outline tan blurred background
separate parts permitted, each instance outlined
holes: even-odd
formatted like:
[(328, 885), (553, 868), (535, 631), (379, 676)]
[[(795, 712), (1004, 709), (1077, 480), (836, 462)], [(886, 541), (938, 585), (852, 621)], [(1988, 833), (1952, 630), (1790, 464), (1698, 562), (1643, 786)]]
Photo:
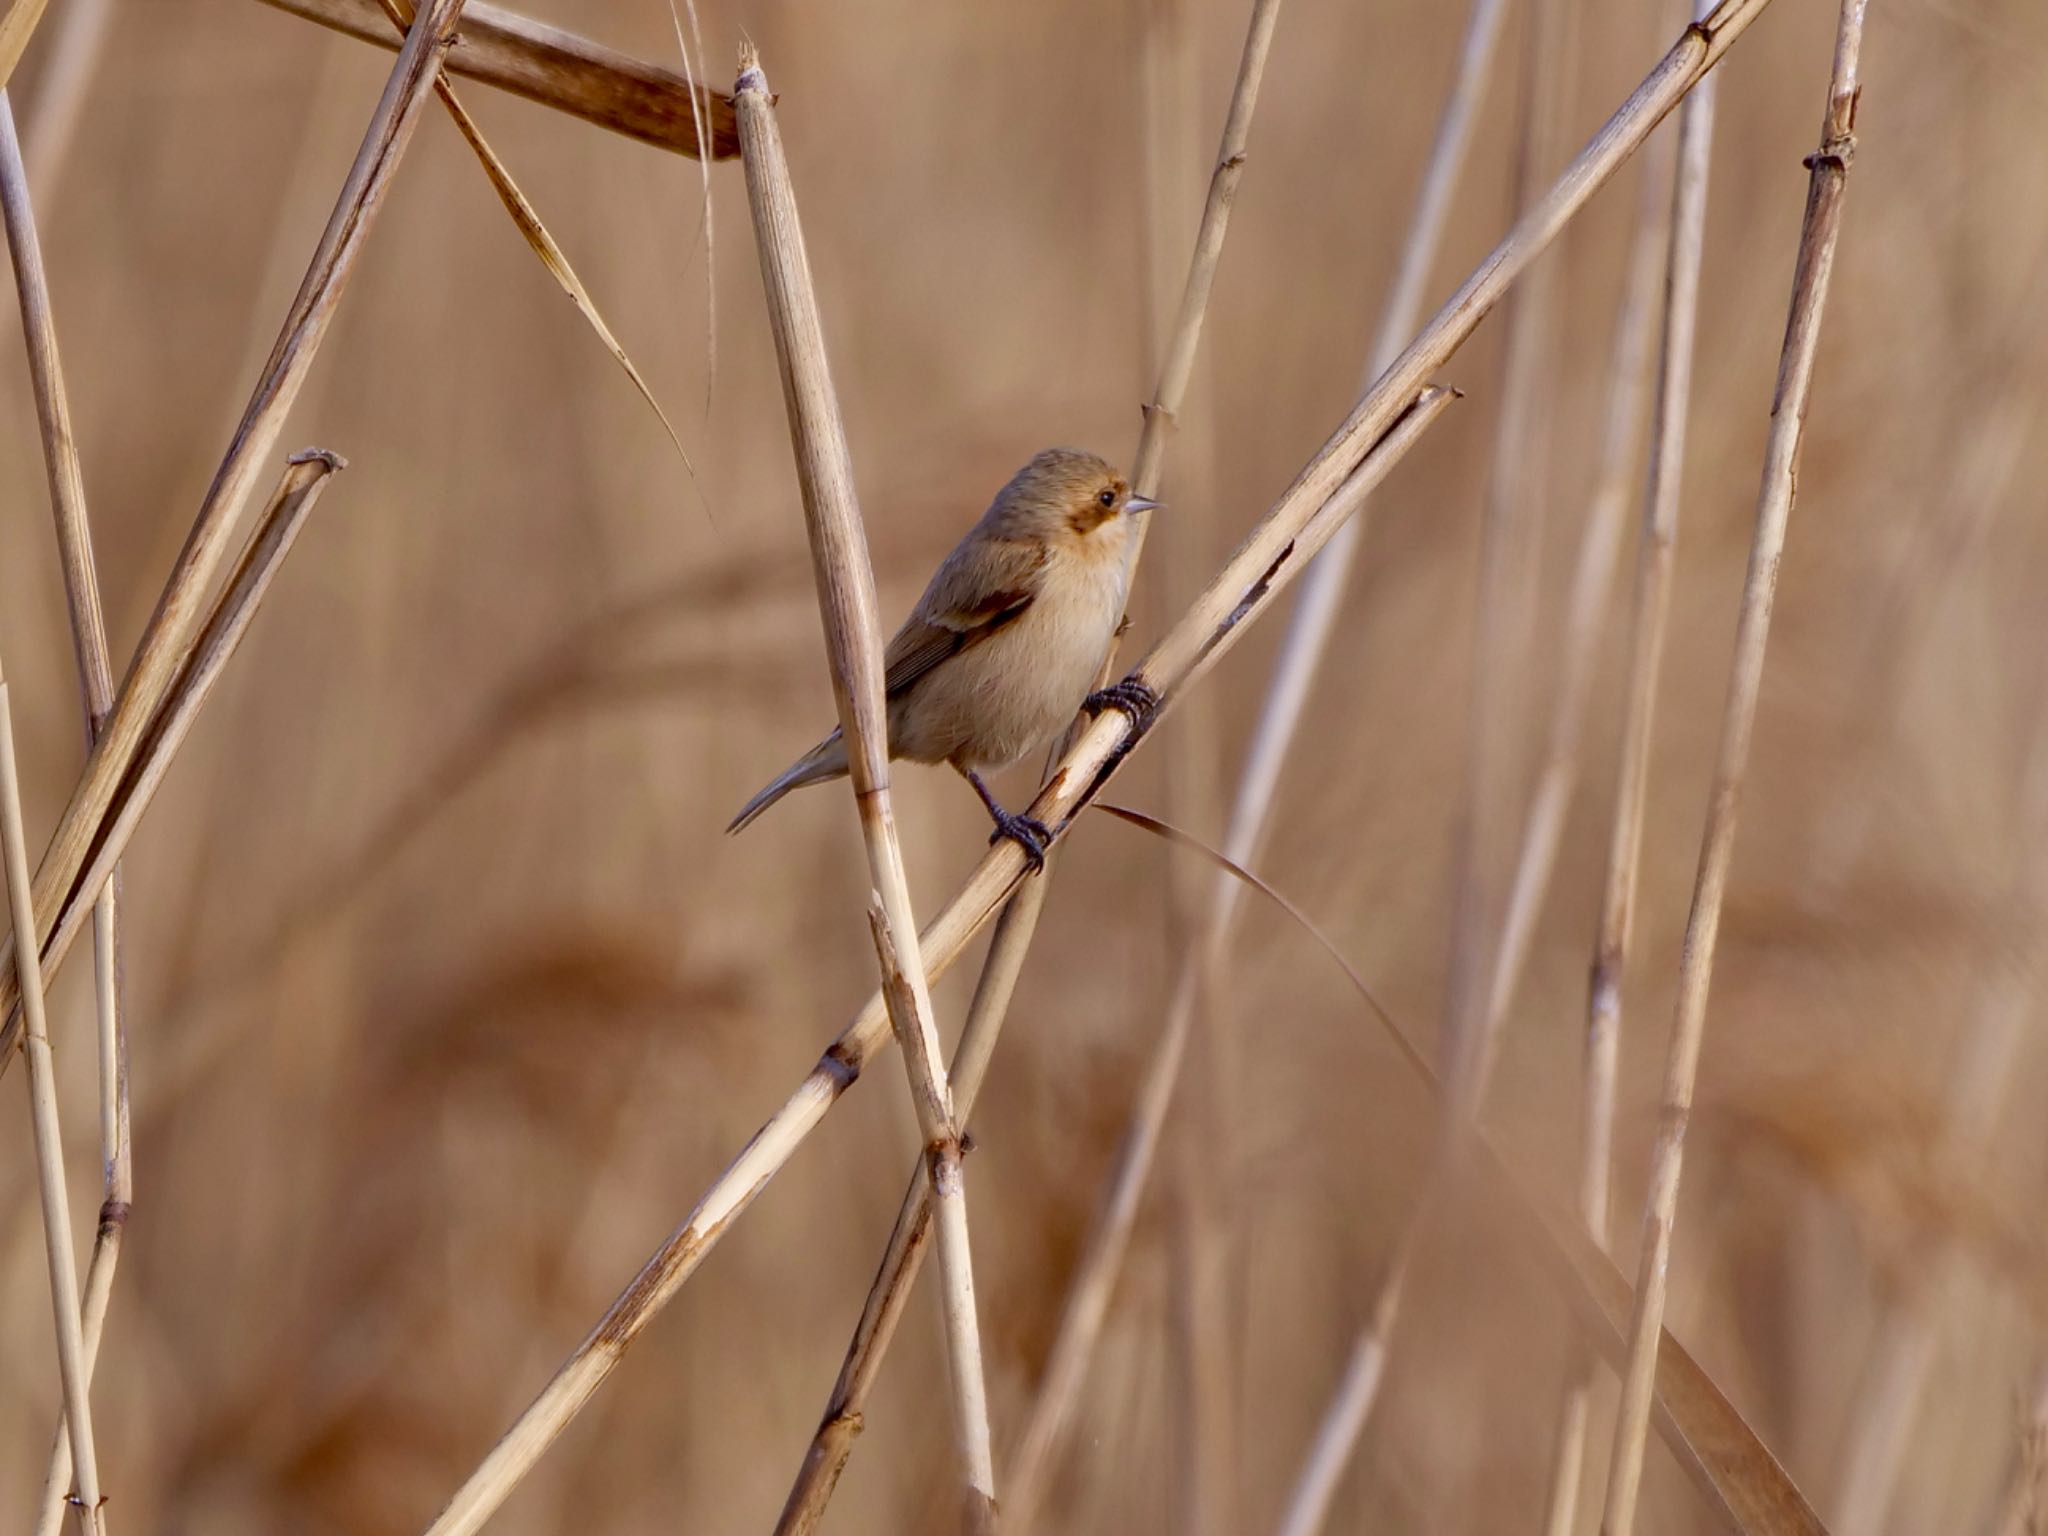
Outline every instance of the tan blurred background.
[[(648, 377), (690, 447), (694, 486), (646, 410), (509, 226), (470, 154), (431, 106), (286, 438), (347, 455), (336, 483), (132, 848), (128, 869), (137, 1201), (95, 1397), (111, 1518), (124, 1533), (390, 1532), (421, 1527), (869, 991), (863, 865), (842, 790), (794, 797), (742, 840), (720, 832), (756, 785), (815, 739), (831, 716), (790, 456), (737, 163), (712, 168), (709, 240), (696, 165), (474, 87), (472, 104)], [(1825, 1514), (1900, 1317), (1920, 1317), (1929, 1349), (1889, 1533), (1993, 1530), (2048, 1362), (2043, 915), (2023, 889), (2048, 856), (2023, 768), (2043, 759), (2048, 12), (2032, 0), (1881, 0), (1871, 9), (1866, 99), (1715, 985), (1670, 1320)], [(1129, 458), (1151, 365), (1137, 65), (1150, 6), (1058, 3), (940, 7), (704, 0), (709, 76), (758, 43), (781, 104), (885, 606), (892, 619), (993, 489), (1050, 442)], [(132, 645), (215, 465), (378, 95), (390, 57), (247, 0), (117, 0), (74, 145), (37, 173), (41, 214), (117, 657)], [(1282, 19), (1186, 426), (1134, 607), (1141, 644), (1212, 569), (1347, 409), (1405, 227), (1464, 8), (1440, 0), (1290, 0)], [(914, 1143), (892, 1063), (851, 1096), (720, 1246), (493, 1526), (495, 1531), (768, 1529), (823, 1403), (883, 1241)], [(1470, 395), (1390, 481), (1261, 866), (1367, 974), (1411, 1033), (1433, 1039), (1443, 1005), (1480, 515), (1498, 406), (1500, 325), (1490, 322), (1444, 373)], [(1430, 1145), (1431, 1110), (1339, 973), (1267, 909), (1250, 912), (1215, 1015), (1220, 1169), (1237, 1295), (1233, 1524), (1272, 1526), (1392, 1241), (1411, 1208)], [(1628, 991), (1615, 1229), (1626, 1263), (1646, 1155), (1834, 6), (1783, 0), (1723, 69), (1675, 606)], [(978, 1113), (971, 1167), (994, 1416), (1015, 1429), (1046, 1348), (1171, 978), (1168, 896), (1181, 857), (1106, 818), (1084, 820), (1071, 845)], [(1570, 1331), (1556, 1295), (1476, 1205), (1434, 1223), (1378, 1412), (1331, 1528), (1435, 1532), (1533, 1529)], [(1625, 575), (1595, 697), (1585, 774), (1488, 1111), (1491, 1130), (1562, 1196), (1578, 1123), (1579, 1025), (1614, 779)], [(1150, 1198), (1047, 1519), (1074, 1533), (1174, 1529), (1180, 1382), (1172, 1201)], [(81, 759), (71, 658), (18, 327), (0, 349), (0, 635), (40, 847)], [(1596, 459), (1609, 336), (1635, 202), (1631, 172), (1561, 245), (1542, 603), (1520, 740), (1548, 709), (1560, 608)], [(0, 1084), (0, 1499), (15, 1521), (38, 1483), (57, 1396), (28, 1128), (18, 1082)], [(934, 1306), (916, 1298), (828, 1524), (830, 1530), (940, 1530), (952, 1505), (949, 1418)], [(1191, 769), (1174, 802), (1211, 839), (1281, 626), (1259, 630), (1168, 720), (1116, 794), (1157, 809), (1166, 757)], [(1443, 296), (1506, 226), (1523, 18), (1513, 16), (1431, 292)], [(985, 822), (950, 774), (907, 769), (897, 797), (920, 908), (934, 908), (980, 852)], [(1571, 138), (1581, 140), (1657, 57), (1659, 6), (1584, 0)], [(1177, 271), (1243, 36), (1244, 6), (1186, 6), (1195, 68)], [(55, 1022), (82, 1233), (95, 1200), (88, 967), (64, 973)], [(675, 63), (660, 0), (523, 8), (643, 56)], [(1956, 1129), (1944, 1106), (2005, 1007), (2019, 1010), (1994, 1112)], [(1645, 1519), (1657, 1531), (1710, 1530), (1695, 1494), (1654, 1444)], [(17, 78), (32, 114), (61, 0)], [(956, 1028), (976, 956), (938, 990)]]

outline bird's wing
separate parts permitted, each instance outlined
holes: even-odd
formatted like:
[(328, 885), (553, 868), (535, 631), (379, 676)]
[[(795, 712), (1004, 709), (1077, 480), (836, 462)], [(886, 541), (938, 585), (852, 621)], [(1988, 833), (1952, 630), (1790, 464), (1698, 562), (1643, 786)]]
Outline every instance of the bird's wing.
[(1040, 589), (1049, 554), (1043, 543), (1008, 540), (977, 540), (956, 550), (942, 565), (912, 613), (885, 651), (885, 692), (891, 700), (903, 694), (940, 663), (996, 633), (1027, 610)]

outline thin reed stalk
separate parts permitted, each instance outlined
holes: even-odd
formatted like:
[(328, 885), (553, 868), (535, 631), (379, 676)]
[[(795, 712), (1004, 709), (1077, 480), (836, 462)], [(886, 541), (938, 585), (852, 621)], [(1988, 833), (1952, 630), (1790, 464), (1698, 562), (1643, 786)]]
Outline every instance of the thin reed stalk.
[[(1440, 1041), (1441, 1059), (1449, 1064), (1450, 1102), (1444, 1128), (1453, 1134), (1476, 1110), (1486, 1051), (1485, 1020), (1491, 995), (1491, 965), (1507, 901), (1503, 880), (1509, 830), (1521, 794), (1528, 681), (1525, 671), (1535, 624), (1542, 536), (1549, 500), (1550, 443), (1561, 297), (1560, 254), (1554, 252), (1532, 268), (1507, 301), (1495, 444), (1481, 521), (1477, 588), (1473, 611), (1463, 795), (1455, 821), (1448, 977)], [(1523, 45), (1522, 118), (1515, 151), (1517, 208), (1533, 202), (1562, 147), (1563, 119), (1571, 89), (1575, 0), (1531, 0)]]
[[(1449, 402), (1451, 393), (1428, 386), (1429, 375), (1454, 354), (1510, 285), (1768, 6), (1771, 0), (1726, 0), (1705, 20), (1688, 28), (1530, 211), (1471, 274), (1406, 350), (1390, 365), (1226, 563), (1221, 573), (1130, 676), (1164, 696), (1196, 682), (1291, 582)], [(593, 1395), (649, 1321), (660, 1312), (736, 1217), (783, 1165), (890, 1038), (887, 1008), (877, 993), (669, 1236), (428, 1528), (437, 1536), (476, 1530)], [(1028, 813), (1062, 836), (1069, 817), (1090, 802), (1143, 734), (1120, 711), (1107, 711), (1088, 726), (1055, 766)], [(1007, 845), (991, 849), (921, 937), (928, 974), (941, 975), (1024, 877), (1023, 852)]]
[[(693, 158), (705, 158), (702, 147), (708, 132), (711, 159), (731, 159), (740, 153), (732, 98), (668, 70), (482, 0), (475, 0), (464, 9), (459, 45), (448, 58), (448, 71), (525, 98), (625, 136)], [(398, 44), (387, 25), (380, 0), (264, 0), (269, 5), (387, 50)]]
[[(1598, 939), (1589, 991), (1581, 1118), (1579, 1209), (1589, 1235), (1604, 1249), (1608, 1241), (1608, 1188), (1618, 1055), (1621, 991), (1634, 906), (1659, 662), (1668, 609), (1682, 468), (1712, 112), (1711, 82), (1680, 110), (1680, 176), (1672, 209), (1658, 413), (1639, 562), (1621, 769)], [(1585, 1355), (1569, 1369), (1553, 1449), (1546, 1532), (1561, 1536), (1575, 1527), (1596, 1364)], [(1533, 913), (1507, 945), (1526, 947)]]
[(964, 1529), (977, 1533), (996, 1529), (993, 1454), (973, 1282), (960, 1133), (929, 992), (891, 803), (887, 706), (884, 695), (884, 638), (844, 429), (827, 361), (821, 320), (772, 94), (751, 46), (743, 51), (735, 97), (749, 200), (795, 454), (834, 691), (874, 892), (870, 915), (889, 1015), (904, 1056), (934, 1198), (955, 1428), (966, 1483)]
[(46, 1023), (42, 970), (36, 950), (34, 914), (8, 686), (0, 668), (0, 842), (12, 928), (22, 960), (19, 969), (32, 1126), (65, 1421), (76, 1469), (77, 1503), (83, 1528), (101, 1536), (106, 1528), (89, 1400), (88, 1373), (79, 1308), (79, 1287), (68, 1202), (53, 1058)]
[(94, 838), (91, 857), (58, 910), (40, 957), (44, 971), (54, 972), (79, 937), (170, 766), (227, 663), (242, 640), (258, 606), (332, 474), (346, 466), (338, 455), (312, 448), (293, 455), (261, 517), (240, 550), (229, 577), (193, 647), (189, 662), (175, 679), (127, 777), (119, 787)]
[[(1073, 1280), (1013, 1472), (1012, 1502), (1033, 1499), (1057, 1456), (1100, 1334), (1192, 1035), (1202, 1009), (1205, 978), (1218, 966), (1242, 888), (1233, 879), (1217, 878), (1204, 928), (1189, 946), (1093, 1225)], [(1225, 856), (1241, 863), (1256, 857), (1269, 827), (1274, 785), (1306, 704), (1310, 681), (1328, 641), (1363, 518), (1354, 518), (1310, 568), (1273, 676), (1226, 831)], [(1438, 247), (1489, 70), (1504, 8), (1498, 0), (1477, 0), (1466, 27), (1456, 76), (1443, 108), (1414, 216), (1361, 391), (1394, 360), (1417, 318), (1424, 284)]]
[(1779, 563), (1796, 490), (1796, 474), (1821, 325), (1837, 245), (1858, 102), (1860, 49), (1868, 0), (1843, 0), (1819, 149), (1808, 161), (1811, 175), (1768, 438), (1752, 549), (1740, 607), (1730, 686), (1680, 968), (1676, 1009), (1644, 1209), (1629, 1353), (1615, 1429), (1602, 1525), (1604, 1536), (1629, 1536), (1634, 1526), (1668, 1280), (1670, 1253), (1685, 1141), (1704, 1032), (1707, 997), (1760, 687)]
[[(1095, 1347), (1159, 1142), (1160, 1132), (1202, 1004), (1204, 976), (1219, 964), (1243, 889), (1235, 880), (1220, 876), (1214, 884), (1205, 927), (1188, 950), (1145, 1071), (1095, 1220), (1076, 1271), (1027, 1425), (1011, 1494), (1033, 1487), (1053, 1460)], [(1278, 777), (1302, 719), (1315, 673), (1328, 645), (1365, 519), (1351, 518), (1310, 567), (1274, 668), (1238, 785), (1223, 846), (1225, 856), (1241, 864), (1255, 861), (1269, 831)], [(1505, 11), (1504, 0), (1475, 0), (1463, 38), (1457, 72), (1443, 108), (1413, 216), (1360, 392), (1392, 364), (1419, 316), (1424, 284), (1437, 253)]]
[[(1133, 488), (1139, 496), (1157, 496), (1162, 486), (1166, 450), (1185, 400), (1236, 193), (1245, 166), (1252, 122), (1279, 12), (1279, 0), (1255, 0), (1191, 256), (1155, 390), (1147, 406), (1133, 468)], [(921, 1181), (915, 1174), (831, 1396), (778, 1524), (778, 1536), (807, 1531), (814, 1526), (845, 1465), (870, 1388), (925, 1254), (929, 1214)], [(996, 928), (965, 1020), (954, 1066), (959, 1115), (964, 1123), (1002, 1027), (1045, 901), (1057, 851), (1049, 850), (1045, 868), (1011, 895)], [(1125, 578), (1127, 592), (1149, 524), (1149, 514), (1134, 535)], [(1056, 762), (1074, 743), (1072, 730), (1052, 756)], [(1113, 664), (1114, 643), (1098, 681), (1106, 681)]]
[[(1182, 1116), (1176, 1137), (1166, 1311), (1172, 1384), (1169, 1526), (1184, 1536), (1233, 1536), (1241, 1529), (1236, 1287), (1237, 1235), (1229, 1217), (1238, 1183), (1234, 1073), (1228, 1047), (1205, 1013), (1193, 1034), (1191, 1113)], [(1184, 274), (1180, 235), (1200, 218), (1205, 166), (1196, 18), (1187, 0), (1151, 0), (1136, 7), (1140, 116), (1141, 242), (1146, 278), (1140, 293), (1141, 356), (1163, 356)], [(1214, 511), (1218, 444), (1212, 419), (1195, 420), (1185, 408), (1178, 418), (1175, 526), (1153, 559), (1154, 589), (1168, 612), (1197, 592), (1207, 575), (1206, 520)], [(1222, 745), (1219, 701), (1212, 691), (1189, 696), (1178, 729), (1180, 749), (1163, 760), (1162, 793), (1167, 820), (1181, 827), (1207, 827), (1218, 820)], [(1204, 866), (1179, 858), (1166, 865), (1165, 953), (1179, 954), (1196, 931), (1207, 889)], [(1202, 354), (1197, 366), (1208, 373), (1214, 359)], [(1196, 384), (1190, 394), (1199, 403), (1206, 392)]]
[[(112, 705), (114, 685), (79, 459), (57, 345), (46, 274), (9, 93), (0, 90), (0, 218), (4, 218), (14, 272), (77, 661), (87, 743), (96, 739)], [(95, 973), (100, 1145), (104, 1191), (81, 1309), (82, 1368), (90, 1386), (133, 1194), (117, 904), (118, 868), (95, 906)], [(37, 1532), (53, 1533), (60, 1527), (73, 1466), (69, 1437), (62, 1422), (55, 1433)]]
[[(71, 895), (123, 781), (128, 777), (167, 693), (192, 654), (193, 640), (207, 612), (207, 591), (228, 549), (239, 514), (253, 491), (305, 380), (436, 79), (440, 59), (449, 46), (463, 0), (426, 0), (406, 38), (289, 314), (144, 634), (104, 726), (38, 868), (34, 888), (37, 929), (48, 939), (60, 908)], [(15, 968), (0, 957), (0, 1014), (12, 1010), (19, 992)], [(18, 1025), (11, 1017), (0, 1029), (0, 1072), (4, 1072)]]

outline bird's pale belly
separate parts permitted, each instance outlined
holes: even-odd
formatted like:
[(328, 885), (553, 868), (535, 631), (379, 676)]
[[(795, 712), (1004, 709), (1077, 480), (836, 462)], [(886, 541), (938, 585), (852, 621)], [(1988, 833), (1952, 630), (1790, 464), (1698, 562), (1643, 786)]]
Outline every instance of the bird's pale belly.
[(926, 762), (952, 761), (969, 768), (996, 769), (1014, 762), (1049, 738), (1072, 718), (1091, 686), (1121, 609), (1121, 583), (1113, 569), (1102, 580), (1078, 582), (1058, 595), (1042, 597), (1014, 622), (933, 671), (915, 690), (916, 711), (892, 711), (892, 754)]

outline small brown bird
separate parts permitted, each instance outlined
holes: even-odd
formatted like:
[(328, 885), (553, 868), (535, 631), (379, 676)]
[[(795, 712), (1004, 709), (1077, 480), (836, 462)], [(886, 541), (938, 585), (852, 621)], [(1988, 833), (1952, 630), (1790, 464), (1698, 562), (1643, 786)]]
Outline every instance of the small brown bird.
[[(980, 775), (1016, 761), (1072, 719), (1077, 707), (1116, 708), (1142, 721), (1158, 701), (1142, 684), (1127, 682), (1084, 697), (1120, 620), (1133, 517), (1160, 504), (1132, 493), (1126, 478), (1094, 453), (1055, 448), (1038, 454), (1013, 477), (938, 569), (910, 616), (888, 645), (884, 658), (890, 756), (925, 763), (949, 762), (974, 786), (996, 824), (990, 842), (1006, 836), (1019, 843), (1037, 868), (1051, 836), (1042, 824), (1003, 809)], [(846, 776), (849, 758), (837, 729), (750, 800), (726, 830), (737, 833), (793, 788)]]

